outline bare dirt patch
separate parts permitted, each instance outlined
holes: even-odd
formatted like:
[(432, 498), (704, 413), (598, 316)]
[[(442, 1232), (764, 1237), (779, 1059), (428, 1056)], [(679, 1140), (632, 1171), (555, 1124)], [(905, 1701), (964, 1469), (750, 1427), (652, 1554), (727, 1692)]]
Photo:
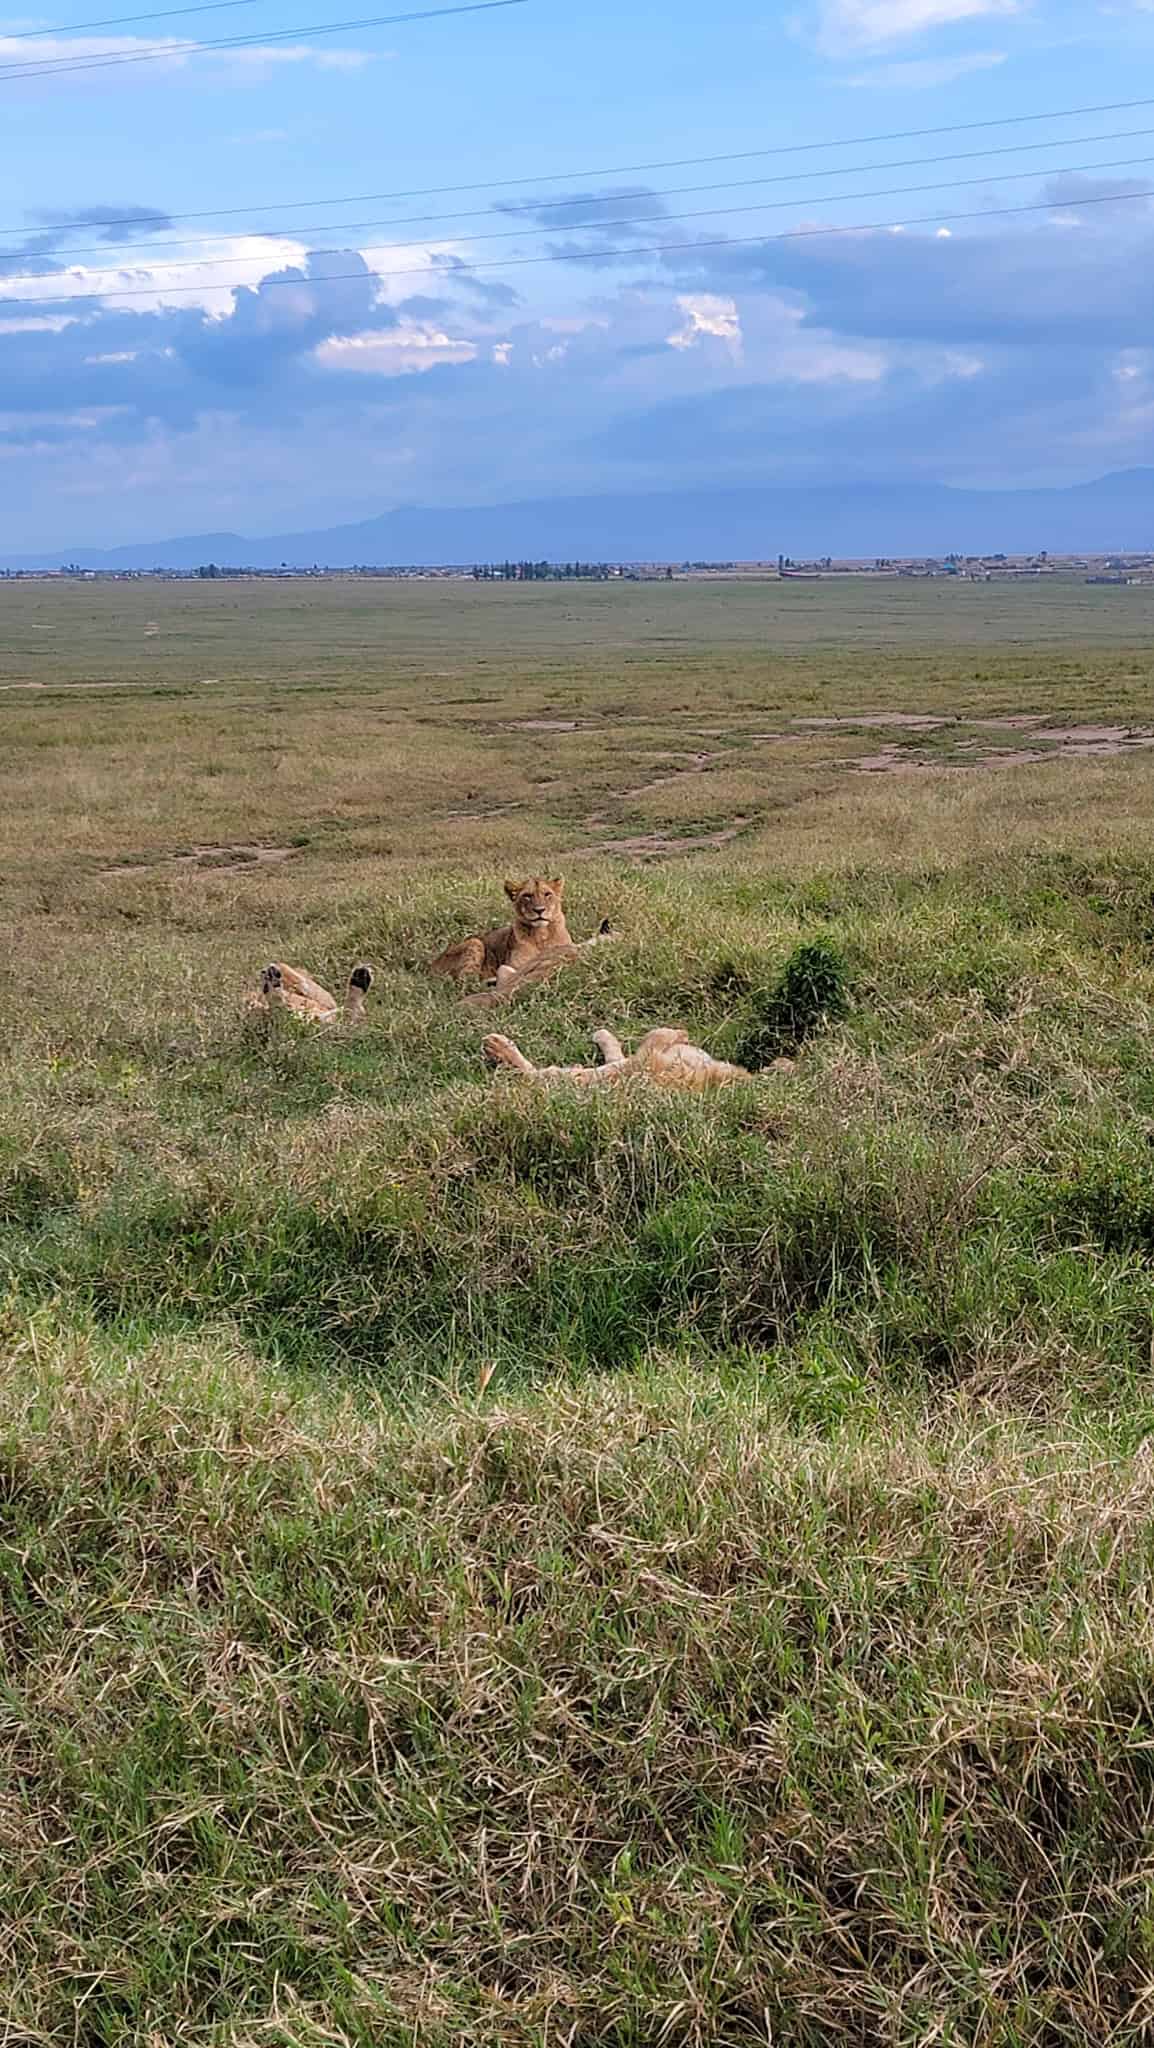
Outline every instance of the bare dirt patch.
[(794, 718), (790, 722), (792, 726), (804, 730), (822, 730), (842, 728), (902, 728), (914, 730), (933, 730), (955, 721), (947, 716), (936, 714), (922, 714), (892, 711), (851, 715), (811, 716)]
[(1031, 741), (1075, 749), (1085, 746), (1121, 749), (1154, 745), (1154, 734), (1149, 729), (1117, 725), (1080, 725), (1067, 727), (1046, 725), (1044, 713), (1022, 713), (1002, 716), (938, 715), (926, 713), (889, 712), (854, 715), (796, 718), (790, 723), (801, 730), (864, 729), (869, 730), (904, 729), (913, 732), (935, 732), (954, 726), (986, 730), (1003, 730), (1027, 733)]
[(563, 860), (574, 861), (611, 855), (647, 862), (673, 858), (691, 852), (720, 847), (735, 840), (751, 821), (743, 817), (734, 820), (730, 826), (705, 834), (676, 836), (654, 833), (604, 840), (582, 848), (572, 849), (558, 857)]
[(581, 722), (573, 719), (542, 719), (525, 719), (513, 721), (504, 729), (520, 731), (562, 733), (576, 732), (581, 729)]
[[(887, 743), (872, 753), (844, 763), (851, 773), (912, 775), (923, 772), (1037, 764), (1051, 759), (1113, 756), (1154, 747), (1154, 729), (1116, 724), (1060, 726), (1046, 723), (1044, 713), (1020, 713), (988, 716), (891, 711), (796, 718), (791, 721), (796, 733), (901, 730), (912, 735), (910, 740)], [(999, 744), (983, 736), (996, 733), (1021, 735), (1018, 745)], [(921, 736), (934, 736), (936, 745), (921, 752), (915, 742)], [(957, 729), (957, 739), (942, 746), (939, 736)]]
[(237, 844), (225, 846), (201, 845), (176, 853), (123, 861), (99, 871), (103, 876), (118, 876), (159, 869), (171, 870), (194, 869), (209, 871), (241, 871), (280, 863), (290, 858), (298, 850), (292, 847), (249, 844)]
[(729, 757), (724, 750), (680, 755), (673, 753), (655, 756), (655, 760), (664, 760), (678, 764), (671, 773), (655, 777), (623, 792), (623, 800), (643, 796), (680, 781), (687, 776), (701, 775), (717, 762)]
[(968, 771), (977, 767), (995, 768), (1037, 764), (1071, 758), (1116, 757), (1125, 753), (1154, 748), (1154, 734), (1117, 727), (1082, 727), (1078, 728), (1035, 728), (1028, 731), (1030, 741), (1045, 743), (1019, 746), (991, 745), (975, 739), (960, 741), (954, 754), (918, 753), (907, 745), (891, 743), (872, 755), (857, 758), (846, 765), (855, 773), (917, 774), (929, 771)]
[(1154, 734), (1145, 729), (1120, 726), (1087, 725), (1068, 728), (1035, 728), (1029, 736), (1035, 741), (1052, 743), (1077, 752), (1120, 751), (1136, 748), (1147, 748), (1154, 744)]

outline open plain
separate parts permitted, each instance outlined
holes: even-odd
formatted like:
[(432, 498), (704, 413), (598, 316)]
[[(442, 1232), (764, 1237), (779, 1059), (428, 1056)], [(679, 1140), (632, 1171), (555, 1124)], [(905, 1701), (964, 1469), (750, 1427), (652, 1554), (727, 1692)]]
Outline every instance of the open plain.
[[(0, 2041), (4, 2048), (638, 2048), (779, 2043), (804, 2048), (1120, 2048), (1154, 2028), (1154, 591), (1062, 581), (490, 585), (334, 580), (0, 584), (3, 1109), (0, 1113), (0, 1339), (5, 1350), (0, 1512)], [(801, 945), (840, 962), (848, 1007), (796, 1045), (797, 1066), (709, 1099), (537, 1090), (485, 1073), (478, 1016), (423, 971), (447, 940), (503, 920), (505, 875), (562, 872), (574, 938), (609, 918), (617, 937), (518, 1005), (510, 1029), (534, 1061), (585, 1060), (597, 1025), (630, 1043), (661, 1022), (730, 1057)], [(256, 1029), (240, 1006), (270, 959), (299, 963), (335, 991), (360, 958), (378, 977), (361, 1027)]]

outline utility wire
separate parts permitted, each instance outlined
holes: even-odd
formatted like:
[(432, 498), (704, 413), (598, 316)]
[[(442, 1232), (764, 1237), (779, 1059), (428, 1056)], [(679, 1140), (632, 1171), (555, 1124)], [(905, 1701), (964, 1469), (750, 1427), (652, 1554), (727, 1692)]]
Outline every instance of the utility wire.
[[(224, 208), (165, 213), (168, 221), (222, 219), (244, 214), (296, 211), (306, 208), (394, 201), (509, 189), (516, 186), (537, 185), (707, 166), (844, 148), (874, 146), (891, 142), (910, 141), (1110, 113), (1134, 111), (1154, 106), (1154, 96), (1122, 102), (1089, 104), (1033, 114), (813, 142), (780, 145), (734, 152), (498, 179), (486, 179), (463, 184), (342, 195), (330, 198), (274, 202), (255, 202)], [(140, 213), (106, 221), (104, 227), (139, 226)], [(28, 235), (28, 222), (0, 227), (0, 234)]]
[(0, 84), (124, 65), (300, 40), (317, 36), (490, 11), (528, 4), (528, 0), (462, 0), (457, 4), (426, 10), (337, 22), (326, 22), (244, 36), (197, 41), (176, 42), (148, 46), (139, 50), (77, 60), (49, 60), (28, 68), (0, 64)]
[[(785, 184), (832, 175), (855, 175), (895, 169), (927, 167), (948, 163), (978, 161), (1007, 154), (1046, 151), (1066, 147), (1103, 144), (1119, 139), (1142, 139), (1154, 135), (1154, 128), (1139, 128), (1037, 143), (1016, 143), (988, 149), (841, 167), (835, 172), (825, 170), (771, 174), (761, 177), (606, 196), (602, 203), (625, 205), (643, 199), (664, 199), (717, 191), (741, 190), (759, 186)], [(492, 219), (494, 208), (479, 211), (294, 224), (239, 231), (250, 236), (286, 238), (403, 226), (426, 226), (464, 220)], [(45, 253), (45, 260), (55, 259), (57, 268), (68, 267), (77, 256), (103, 256), (119, 250), (138, 251), (142, 246), (136, 242), (107, 242)], [(195, 235), (169, 241), (149, 241), (144, 252), (149, 255), (158, 250), (193, 248), (201, 243), (217, 244), (229, 231), (219, 231), (214, 235)], [(1067, 175), (1074, 170), (1119, 168), (1118, 163), (1091, 166), (1057, 167), (1020, 173), (992, 172), (988, 182), (1001, 182), (1014, 175)], [(533, 203), (538, 212), (586, 207), (595, 202), (593, 194)], [(636, 224), (632, 221), (615, 222), (603, 220), (584, 222), (560, 221), (550, 226), (567, 231), (602, 225)], [(803, 195), (796, 203), (832, 203), (833, 199), (881, 196), (872, 192), (822, 197)], [(40, 252), (15, 252), (13, 260), (32, 259)], [(470, 236), (452, 240), (486, 240), (491, 236)], [(154, 266), (179, 269), (183, 264)], [(53, 270), (34, 274), (52, 276)], [(147, 230), (147, 217), (139, 222)], [(940, 189), (912, 187), (903, 190)], [(539, 231), (548, 231), (544, 223)]]
[[(997, 182), (1011, 182), (1038, 176), (1035, 168), (1023, 171), (958, 180), (874, 189), (869, 191), (819, 195), (806, 200), (806, 204), (823, 206), (881, 197), (910, 196), (945, 190), (961, 190)], [(677, 225), (697, 219), (728, 217), (797, 206), (795, 198), (724, 207), (712, 207), (666, 217), (668, 225)], [(1097, 171), (1144, 167), (1154, 163), (1154, 156), (1149, 155), (1133, 159), (1055, 167), (1046, 174), (1052, 177), (1072, 176)], [(549, 231), (537, 225), (526, 228), (499, 230), (477, 235), (451, 238), (454, 248), (499, 240), (540, 236)], [(606, 229), (641, 227), (652, 224), (652, 214), (565, 224), (564, 233)], [(151, 274), (187, 270), (194, 257), (185, 262), (137, 265), (129, 263), (106, 265), (107, 273), (120, 274), (143, 267)], [(252, 256), (203, 259), (200, 266), (206, 273), (251, 264)], [(30, 283), (66, 275), (67, 271), (5, 274), (4, 281)], [(393, 243), (389, 247), (401, 251), (425, 248), (426, 241)], [(358, 225), (371, 227), (377, 224), (366, 222)], [(100, 267), (90, 266), (96, 275)], [(1051, 207), (1062, 202), (1050, 200)]]
[(16, 32), (9, 31), (0, 36), (0, 42), (26, 42), (34, 39), (90, 32), (97, 29), (134, 25), (146, 21), (165, 20), (176, 17), (256, 4), (256, 0), (198, 0), (198, 3), (171, 9), (58, 26), (34, 28)]
[[(1015, 206), (918, 216), (904, 220), (802, 228), (761, 235), (709, 238), (620, 249), (599, 249), (512, 257), (456, 267), (470, 275), (476, 272), (585, 261), (607, 264), (636, 258), (688, 252), (693, 253), (828, 237), (901, 232), (909, 227), (932, 226), (1058, 211), (1064, 202), (1048, 200)], [(158, 297), (155, 286), (46, 296), (2, 295), (0, 304), (15, 305), (30, 313), (44, 306)], [(429, 270), (410, 266), (402, 270), (336, 273), (318, 279), (271, 277), (260, 282), (261, 291), (279, 286), (311, 289), (348, 281), (389, 281), (413, 277), (429, 282)], [(1074, 202), (1080, 208), (1154, 198), (1153, 186), (1123, 193), (1087, 196)], [(203, 284), (169, 287), (163, 297), (203, 293)]]

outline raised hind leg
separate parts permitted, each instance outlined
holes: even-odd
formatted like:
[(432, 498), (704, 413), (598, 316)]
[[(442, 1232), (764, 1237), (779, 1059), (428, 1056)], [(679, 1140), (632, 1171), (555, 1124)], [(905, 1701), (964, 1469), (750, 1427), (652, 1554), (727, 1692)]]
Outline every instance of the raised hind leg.
[(593, 1033), (594, 1042), (601, 1054), (604, 1065), (615, 1065), (623, 1063), (626, 1057), (624, 1050), (616, 1036), (607, 1029), (603, 1028)]
[(502, 1034), (490, 1034), (483, 1040), (483, 1051), (493, 1063), (540, 1080), (564, 1079), (574, 1081), (580, 1085), (591, 1085), (607, 1074), (616, 1074), (616, 1067), (547, 1066), (538, 1067), (529, 1062), (513, 1042)]
[(510, 1039), (500, 1034), (489, 1034), (483, 1041), (483, 1051), (494, 1064), (509, 1067), (521, 1073), (534, 1074), (538, 1071), (525, 1057)]

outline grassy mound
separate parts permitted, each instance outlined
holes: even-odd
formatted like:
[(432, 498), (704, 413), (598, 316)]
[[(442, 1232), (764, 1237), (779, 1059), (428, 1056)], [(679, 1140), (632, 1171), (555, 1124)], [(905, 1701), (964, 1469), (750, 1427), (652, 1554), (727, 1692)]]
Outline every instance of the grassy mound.
[(422, 1416), (291, 1393), (220, 1334), (196, 1353), (166, 1343), (107, 1348), (40, 1318), (8, 1326), (11, 1369), (2, 1456), (4, 1721), (5, 2019), (12, 2039), (118, 2043), (605, 2044), (971, 2040), (1016, 2044), (1137, 2040), (1152, 1966), (1147, 1867), (1154, 1808), (1154, 1648), (1148, 1600), (1154, 1471), (1106, 1428), (1028, 1426), (976, 1401), (872, 1410), (853, 1401), (836, 1426), (808, 1421), (804, 1363), (729, 1383), (698, 1371), (601, 1380), (534, 1405), (458, 1401)]

